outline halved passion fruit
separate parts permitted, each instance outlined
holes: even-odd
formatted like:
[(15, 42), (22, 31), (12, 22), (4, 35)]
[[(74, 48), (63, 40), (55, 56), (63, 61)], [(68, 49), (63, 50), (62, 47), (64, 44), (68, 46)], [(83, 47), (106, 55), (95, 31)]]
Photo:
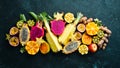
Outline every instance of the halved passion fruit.
[(13, 38), (12, 36), (9, 40), (9, 43), (10, 45), (15, 47), (19, 45), (19, 41), (18, 37), (13, 36)]
[(19, 31), (20, 30), (16, 27), (12, 27), (10, 30), (9, 34), (12, 35), (14, 35), (18, 33)]
[(84, 24), (78, 24), (77, 29), (78, 31), (83, 32), (84, 32), (86, 28)]

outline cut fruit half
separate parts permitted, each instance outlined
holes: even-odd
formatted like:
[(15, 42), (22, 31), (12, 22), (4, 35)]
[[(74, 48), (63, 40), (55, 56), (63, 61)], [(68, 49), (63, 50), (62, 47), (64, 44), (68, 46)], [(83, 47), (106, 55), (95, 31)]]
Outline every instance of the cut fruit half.
[(90, 36), (85, 33), (84, 33), (82, 37), (82, 42), (83, 44), (90, 45), (92, 43), (92, 39), (91, 36)]
[(40, 45), (35, 41), (28, 41), (25, 47), (26, 50), (28, 54), (32, 55), (36, 55), (34, 54), (38, 53)]
[(81, 55), (88, 54), (88, 49), (87, 45), (80, 45), (78, 49), (79, 53), (81, 53)]
[(86, 31), (84, 30), (86, 29), (84, 24), (78, 24), (77, 29), (78, 31), (82, 32)]
[(99, 29), (99, 27), (97, 26), (98, 25), (93, 22), (91, 22), (86, 25), (86, 30), (88, 35), (96, 35), (98, 33)]
[(74, 19), (74, 14), (69, 12), (65, 14), (64, 18), (67, 23), (72, 23), (75, 18)]

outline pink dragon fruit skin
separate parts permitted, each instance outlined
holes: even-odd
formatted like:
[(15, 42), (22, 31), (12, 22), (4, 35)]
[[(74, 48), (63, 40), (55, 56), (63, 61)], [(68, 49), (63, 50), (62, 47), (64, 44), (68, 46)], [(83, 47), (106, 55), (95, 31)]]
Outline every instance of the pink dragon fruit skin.
[(56, 35), (61, 35), (63, 33), (65, 26), (65, 22), (62, 20), (52, 20), (51, 23), (51, 28), (52, 32)]
[(31, 28), (30, 35), (31, 40), (37, 41), (36, 40), (36, 38), (39, 38), (44, 36), (44, 29), (42, 28), (43, 27), (38, 25), (41, 23), (37, 22), (36, 25)]

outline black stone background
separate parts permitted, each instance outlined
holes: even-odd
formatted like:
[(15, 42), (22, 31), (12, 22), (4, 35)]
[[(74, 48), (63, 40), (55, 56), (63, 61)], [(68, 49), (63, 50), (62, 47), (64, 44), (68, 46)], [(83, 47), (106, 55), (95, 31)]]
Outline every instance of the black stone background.
[[(0, 68), (119, 68), (120, 66), (120, 39), (120, 29), (120, 0), (0, 0)], [(69, 55), (65, 55), (61, 53), (62, 52), (56, 54), (51, 51), (49, 54), (45, 55), (43, 55), (39, 53), (34, 56), (31, 56), (25, 53), (26, 54), (21, 54), (19, 51), (20, 48), (18, 47), (15, 48), (10, 46), (8, 42), (8, 41), (5, 40), (5, 33), (8, 33), (10, 28), (16, 24), (16, 23), (19, 19), (19, 15), (20, 13), (24, 13), (26, 15), (27, 19), (32, 19), (32, 18), (28, 13), (29, 11), (33, 11), (37, 13), (45, 11), (49, 13), (48, 14), (52, 15), (54, 11), (55, 13), (56, 11), (65, 12), (72, 12), (75, 14), (78, 12), (82, 12), (85, 16), (89, 17), (98, 18), (103, 21), (103, 24), (107, 26), (108, 26), (108, 28), (112, 30), (112, 35), (109, 39), (109, 43), (105, 51), (101, 50), (96, 53), (82, 56), (77, 52), (73, 53)]]

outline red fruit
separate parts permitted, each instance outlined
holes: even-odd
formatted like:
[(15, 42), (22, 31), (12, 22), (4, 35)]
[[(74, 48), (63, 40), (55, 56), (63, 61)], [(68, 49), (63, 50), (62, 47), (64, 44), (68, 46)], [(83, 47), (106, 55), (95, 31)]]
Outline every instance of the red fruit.
[(90, 52), (95, 53), (97, 50), (97, 45), (95, 44), (90, 44), (88, 47)]
[(30, 35), (31, 40), (34, 40), (35, 42), (36, 38), (38, 38), (45, 36), (44, 35), (44, 28), (43, 30), (42, 25), (41, 27), (39, 22), (37, 22), (36, 25), (31, 28)]
[(51, 21), (51, 28), (52, 32), (56, 35), (61, 35), (63, 33), (65, 26), (65, 22), (62, 20), (55, 20)]

